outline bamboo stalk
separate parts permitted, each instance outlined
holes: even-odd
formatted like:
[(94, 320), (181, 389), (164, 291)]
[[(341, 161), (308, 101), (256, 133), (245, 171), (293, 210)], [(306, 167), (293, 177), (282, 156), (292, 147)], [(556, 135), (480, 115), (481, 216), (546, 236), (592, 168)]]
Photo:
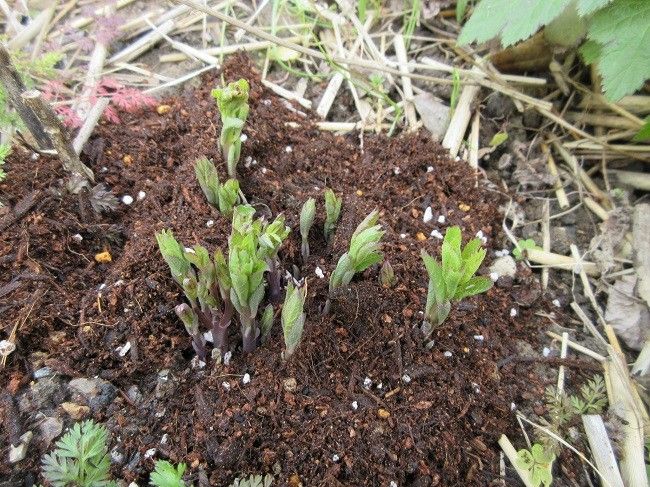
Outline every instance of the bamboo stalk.
[(404, 40), (402, 34), (396, 34), (394, 38), (394, 47), (400, 71), (405, 74), (401, 77), (402, 85), (402, 96), (404, 103), (405, 114), (407, 122), (411, 131), (413, 131), (417, 125), (417, 119), (413, 102), (414, 95), (411, 80), (406, 74), (409, 72), (407, 55)]
[(76, 154), (80, 154), (84, 145), (88, 140), (105, 109), (108, 105), (110, 101), (109, 98), (99, 98), (96, 102), (86, 114), (86, 118), (83, 124), (73, 142), (73, 147)]
[[(596, 352), (577, 343), (567, 339), (567, 345), (571, 348), (600, 362), (604, 364), (607, 360), (606, 357)], [(547, 331), (546, 334), (552, 338), (557, 340), (562, 341), (563, 337), (551, 331)]]
[(611, 487), (624, 487), (623, 481), (618, 466), (604, 423), (600, 415), (582, 415), (582, 421), (589, 444), (593, 459), (598, 468), (602, 483)]
[(517, 457), (518, 459), (517, 452), (506, 435), (502, 435), (497, 442), (526, 487), (536, 487), (532, 480), (531, 472), (518, 466)]
[(54, 7), (48, 7), (43, 10), (25, 27), (7, 42), (7, 47), (11, 50), (19, 50), (26, 45), (37, 35), (38, 35), (51, 20), (54, 14)]
[(546, 143), (542, 143), (541, 147), (544, 154), (546, 155), (549, 172), (552, 176), (556, 178), (554, 185), (557, 200), (561, 209), (569, 208), (570, 204), (560, 178), (556, 163), (547, 144)]
[(575, 258), (537, 249), (526, 249), (525, 252), (528, 260), (534, 263), (547, 266), (554, 268), (572, 271), (573, 272), (580, 272), (581, 268), (588, 275), (596, 276), (600, 274), (597, 265), (594, 263)]
[[(472, 104), (479, 92), (479, 86), (465, 86), (462, 90), (457, 105), (451, 118), (450, 123), (442, 142), (443, 147), (449, 149), (451, 157), (456, 157), (470, 121)], [(479, 71), (479, 68), (475, 66), (473, 70)]]

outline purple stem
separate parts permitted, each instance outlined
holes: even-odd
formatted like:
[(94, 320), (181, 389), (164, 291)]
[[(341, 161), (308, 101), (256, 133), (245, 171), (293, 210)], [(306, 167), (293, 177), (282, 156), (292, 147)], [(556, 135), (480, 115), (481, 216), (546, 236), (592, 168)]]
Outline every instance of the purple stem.
[(269, 285), (269, 301), (273, 304), (279, 304), (281, 300), (282, 294), (281, 275), (277, 265), (277, 258), (272, 258), (268, 260), (269, 270), (269, 279), (268, 277)]
[(213, 319), (212, 328), (213, 341), (214, 347), (219, 349), (222, 354), (226, 352), (228, 339), (227, 331), (232, 319), (234, 310), (230, 300), (225, 300), (224, 306), (224, 310), (219, 320)]

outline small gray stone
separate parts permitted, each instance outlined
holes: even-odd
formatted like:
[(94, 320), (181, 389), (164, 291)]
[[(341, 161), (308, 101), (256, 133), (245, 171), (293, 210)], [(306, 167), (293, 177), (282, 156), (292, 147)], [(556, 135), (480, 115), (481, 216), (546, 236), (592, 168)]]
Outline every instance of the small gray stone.
[(45, 447), (49, 446), (51, 442), (61, 434), (63, 427), (63, 422), (59, 418), (55, 417), (47, 417), (43, 422), (39, 424), (40, 433), (42, 441)]
[(52, 375), (52, 370), (48, 367), (42, 367), (34, 372), (33, 377), (34, 375), (34, 379), (41, 379)]
[(500, 277), (507, 277), (514, 278), (516, 274), (517, 266), (515, 260), (509, 255), (500, 257), (493, 261), (489, 268), (490, 273), (496, 273)]
[(133, 385), (128, 388), (127, 392), (127, 396), (133, 403), (137, 404), (142, 401), (143, 396), (139, 389), (136, 385)]
[(551, 250), (556, 253), (564, 255), (568, 255), (570, 252), (570, 245), (576, 241), (576, 232), (575, 227), (551, 227), (550, 231), (551, 241)]
[(95, 397), (100, 394), (100, 386), (102, 381), (103, 380), (99, 379), (77, 378), (69, 381), (69, 388), (82, 395), (89, 400)]
[(18, 446), (10, 445), (9, 454), (9, 459), (10, 463), (17, 463), (23, 460), (26, 456), (27, 450), (30, 442), (34, 434), (30, 431), (28, 431), (20, 437), (20, 442)]
[(422, 92), (414, 97), (413, 102), (417, 111), (420, 115), (425, 128), (430, 131), (434, 140), (441, 140), (444, 136), (450, 122), (451, 116), (451, 111), (450, 107), (440, 100), (435, 97), (430, 93), (426, 92)]
[[(32, 408), (38, 410), (55, 407), (55, 405), (65, 400), (65, 388), (58, 377), (54, 376), (49, 376), (38, 380), (30, 385), (29, 401)], [(21, 404), (21, 411), (23, 406)]]

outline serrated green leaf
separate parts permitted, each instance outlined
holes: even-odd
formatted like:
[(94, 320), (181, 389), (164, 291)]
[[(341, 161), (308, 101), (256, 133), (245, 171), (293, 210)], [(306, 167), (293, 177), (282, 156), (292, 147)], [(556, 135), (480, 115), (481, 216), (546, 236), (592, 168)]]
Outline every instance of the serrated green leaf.
[(303, 240), (307, 240), (309, 232), (313, 224), (315, 216), (316, 210), (316, 202), (314, 198), (309, 198), (303, 205), (300, 214), (300, 233)]
[(470, 279), (460, 288), (459, 288), (454, 296), (454, 299), (459, 300), (472, 296), (483, 293), (489, 290), (493, 285), (491, 279), (480, 276), (475, 276)]
[(204, 157), (197, 160), (194, 167), (197, 180), (209, 204), (217, 208), (219, 204), (219, 191), (221, 186), (219, 180), (218, 174), (215, 166), (211, 161)]
[(185, 483), (182, 479), (184, 473), (187, 467), (183, 462), (176, 467), (168, 461), (164, 460), (159, 460), (155, 462), (154, 471), (150, 475), (150, 485), (157, 487), (185, 487)]
[(577, 9), (580, 15), (585, 16), (594, 12), (602, 8), (613, 0), (578, 0)]
[(303, 310), (306, 297), (306, 286), (296, 287), (291, 281), (286, 288), (286, 295), (281, 314), (281, 319), (285, 344), (285, 358), (287, 358), (293, 353), (300, 342), (304, 328), (305, 316)]
[[(458, 44), (463, 45), (474, 41), (483, 42), (500, 35), (502, 45), (506, 47), (529, 37), (535, 33), (539, 28), (547, 24), (563, 12), (566, 7), (570, 5), (572, 0), (482, 0), (474, 10), (473, 14), (463, 28), (458, 38)], [(521, 13), (513, 16), (513, 12)]]
[(650, 78), (650, 24), (650, 3), (646, 0), (617, 0), (594, 13), (589, 25), (588, 38), (602, 45), (602, 52), (598, 64), (598, 68), (603, 80), (603, 89), (607, 98), (611, 100), (617, 100), (641, 87), (646, 79)]
[(582, 45), (579, 50), (585, 64), (589, 65), (595, 63), (600, 58), (602, 51), (602, 46), (597, 42), (590, 40), (586, 40)]
[(175, 238), (171, 230), (163, 230), (155, 235), (159, 248), (165, 262), (169, 265), (172, 276), (178, 283), (182, 285), (183, 279), (192, 273), (189, 261), (185, 257), (185, 252), (183, 247)]
[(636, 142), (642, 142), (650, 140), (650, 116), (645, 119), (644, 124), (639, 131), (632, 140)]

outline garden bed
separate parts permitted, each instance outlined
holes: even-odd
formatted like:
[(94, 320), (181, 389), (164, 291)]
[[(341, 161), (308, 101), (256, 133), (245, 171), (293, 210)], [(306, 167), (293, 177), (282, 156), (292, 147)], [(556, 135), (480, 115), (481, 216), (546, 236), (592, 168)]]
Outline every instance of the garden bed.
[[(245, 57), (234, 56), (223, 71), (226, 82), (243, 76), (251, 81), (250, 114), (239, 169), (243, 193), (262, 216), (284, 214), (292, 232), (279, 253), (285, 270), (297, 266), (308, 281), (306, 336), (292, 359), (283, 363), (281, 331), (277, 321), (268, 342), (248, 356), (235, 349), (230, 365), (191, 368), (192, 344), (172, 309), (183, 299), (156, 247), (154, 232), (169, 227), (184, 245), (203, 244), (210, 250), (225, 246), (231, 223), (207, 203), (194, 177), (193, 162), (204, 154), (225, 172), (218, 144), (220, 121), (209, 90), (220, 82), (220, 73), (206, 76), (199, 87), (160, 103), (168, 108), (123, 117), (123, 125), (99, 125), (83, 159), (118, 196), (130, 195), (134, 202), (99, 218), (81, 199), (62, 193), (59, 180), (64, 176), (57, 161), (44, 156), (35, 162), (19, 152), (6, 164), (11, 176), (1, 187), (11, 206), (33, 193), (32, 208), (5, 229), (0, 244), (0, 308), (5, 328), (18, 323), (17, 350), (1, 379), (3, 389), (17, 396), (4, 399), (4, 412), (16, 409), (15, 423), (5, 425), (9, 438), (34, 427), (64, 402), (86, 405), (66, 384), (72, 377), (97, 377), (106, 382), (86, 414), (106, 423), (112, 435), (115, 477), (144, 481), (156, 458), (188, 463), (192, 478), (209, 478), (209, 485), (227, 485), (242, 473), (273, 473), (279, 485), (468, 485), (486, 485), (500, 477), (499, 436), (519, 431), (512, 408), (532, 398), (541, 398), (546, 383), (530, 364), (513, 361), (526, 341), (536, 347), (542, 322), (534, 313), (544, 306), (538, 281), (523, 266), (515, 279), (502, 279), (488, 292), (455, 305), (447, 322), (434, 332), (432, 349), (426, 349), (419, 329), (426, 296), (427, 278), (419, 250), (439, 255), (441, 241), (430, 232), (459, 224), (466, 239), (481, 231), (487, 238), (488, 264), (505, 243), (500, 233), (504, 195), (461, 161), (455, 161), (423, 131), (389, 138), (368, 133), (340, 136), (317, 130), (311, 115), (268, 92)], [(393, 289), (380, 286), (377, 268), (368, 269), (334, 298), (330, 315), (320, 314), (327, 295), (327, 280), (358, 222), (373, 208), (378, 208), (385, 234), (383, 250), (399, 281)], [(323, 191), (327, 186), (343, 197), (342, 219), (329, 246), (322, 235)], [(316, 197), (319, 206), (311, 242), (311, 258), (301, 262), (298, 214), (307, 197)], [(0, 473), (12, 481), (36, 478), (44, 443), (33, 442), (26, 460), (13, 470), (3, 462)], [(109, 251), (112, 261), (98, 264), (94, 254)], [(55, 385), (46, 395), (37, 385), (45, 378)], [(424, 224), (423, 211), (431, 205), (435, 220)], [(47, 367), (47, 374), (34, 381), (34, 372)]]

